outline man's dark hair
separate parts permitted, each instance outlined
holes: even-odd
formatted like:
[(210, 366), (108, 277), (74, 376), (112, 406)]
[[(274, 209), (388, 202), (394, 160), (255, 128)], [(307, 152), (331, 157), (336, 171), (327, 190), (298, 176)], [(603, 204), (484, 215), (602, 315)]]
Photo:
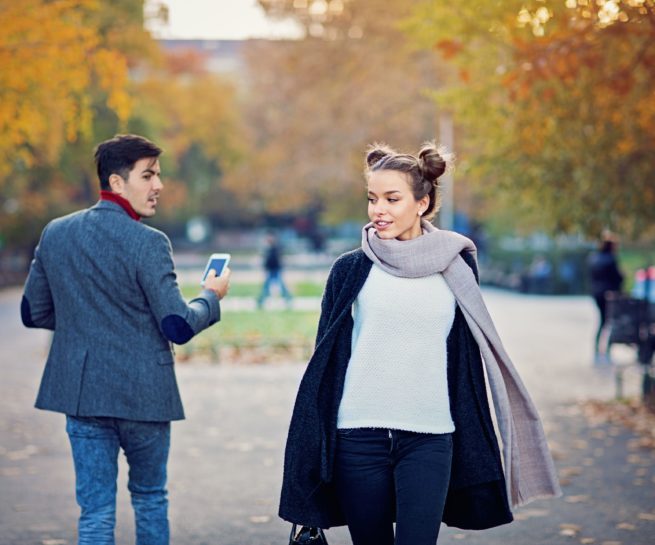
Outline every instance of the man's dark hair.
[(110, 174), (117, 174), (126, 180), (137, 161), (144, 158), (157, 158), (162, 154), (162, 150), (152, 142), (141, 136), (128, 134), (130, 135), (118, 135), (101, 143), (96, 147), (94, 157), (101, 190), (111, 190), (109, 180)]

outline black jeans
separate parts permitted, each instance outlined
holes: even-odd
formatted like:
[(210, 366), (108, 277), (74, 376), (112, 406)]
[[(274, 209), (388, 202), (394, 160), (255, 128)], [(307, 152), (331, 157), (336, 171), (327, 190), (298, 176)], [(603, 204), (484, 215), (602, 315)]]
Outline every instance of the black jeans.
[[(337, 494), (346, 518), (353, 545), (436, 545), (450, 476), (452, 453), (452, 435), (419, 433), (398, 430), (362, 428), (338, 430), (338, 435), (335, 464), (335, 481)], [(394, 542), (393, 520), (396, 520), (396, 533)]]

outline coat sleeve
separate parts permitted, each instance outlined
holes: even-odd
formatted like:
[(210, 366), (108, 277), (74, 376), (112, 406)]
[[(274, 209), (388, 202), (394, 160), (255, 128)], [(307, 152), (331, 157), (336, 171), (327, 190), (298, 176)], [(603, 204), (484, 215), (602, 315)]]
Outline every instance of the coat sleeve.
[(334, 308), (334, 288), (339, 268), (337, 260), (330, 270), (321, 301), (321, 315), (318, 321), (318, 329), (316, 333), (316, 340), (315, 347), (319, 344), (327, 332), (327, 328), (330, 321), (330, 317)]
[(137, 279), (164, 336), (170, 341), (177, 344), (184, 344), (197, 334), (220, 320), (220, 306), (218, 297), (210, 290), (203, 290), (199, 296), (187, 303), (182, 296), (178, 285), (172, 257), (171, 243), (163, 233), (153, 230), (144, 244), (137, 267)]
[(30, 328), (42, 328), (55, 331), (55, 310), (51, 290), (46, 271), (43, 264), (42, 254), (44, 242), (46, 236), (47, 226), (43, 232), (32, 261), (26, 283), (24, 288), (24, 292), (21, 303), (21, 318), (24, 325)]
[(474, 274), (477, 283), (479, 284), (479, 273), (476, 260), (473, 254), (467, 251), (464, 251), (460, 254), (466, 263), (472, 270)]

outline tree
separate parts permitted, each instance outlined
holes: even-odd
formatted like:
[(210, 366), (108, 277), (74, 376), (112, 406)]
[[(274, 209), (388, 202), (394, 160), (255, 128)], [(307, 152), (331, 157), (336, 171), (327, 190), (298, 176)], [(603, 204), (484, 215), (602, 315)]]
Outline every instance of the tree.
[(655, 3), (651, 0), (527, 0), (447, 2), (429, 0), (418, 5), (403, 27), (419, 46), (438, 51), (452, 66), (449, 84), (433, 94), (438, 104), (452, 108), (462, 132), (459, 149), (464, 174), (494, 195), (494, 204), (508, 202), (514, 215), (518, 207), (530, 213), (532, 224), (557, 231), (580, 232), (594, 236), (606, 227), (635, 236), (654, 235), (655, 205), (655, 78)]
[(91, 90), (97, 90), (106, 94), (106, 103), (124, 124), (130, 112), (130, 102), (126, 89), (128, 73), (126, 57), (116, 49), (103, 46), (98, 35), (98, 26), (93, 24), (93, 13), (99, 6), (97, 2), (89, 0), (65, 1), (26, 0), (18, 3), (7, 0), (0, 0), (0, 15), (4, 22), (0, 40), (0, 166), (0, 176), (4, 177), (17, 162), (29, 166), (42, 163), (52, 164), (67, 141), (73, 141), (78, 135), (90, 132), (93, 114), (91, 107)]
[(92, 0), (25, 0), (19, 3), (0, 0), (0, 16), (3, 22), (3, 31), (0, 35), (0, 187), (2, 193), (0, 227), (6, 244), (31, 244), (45, 221), (76, 206), (80, 201), (88, 202), (93, 174), (90, 158), (98, 134), (110, 136), (126, 128), (132, 108), (132, 100), (129, 93), (129, 70), (137, 67), (138, 61), (153, 51), (149, 37), (143, 29), (143, 2), (139, 0), (121, 0), (108, 5)]
[(383, 141), (407, 151), (416, 151), (423, 140), (434, 138), (436, 130), (436, 113), (433, 103), (422, 91), (438, 82), (434, 56), (407, 47), (407, 39), (397, 25), (409, 13), (410, 3), (379, 0), (342, 2), (333, 1), (316, 7), (316, 3), (259, 1), (271, 15), (294, 16), (306, 26), (306, 37), (300, 40), (251, 43), (247, 53), (249, 71), (245, 118), (249, 129), (249, 155), (242, 167), (227, 177), (226, 183), (256, 210), (275, 214), (302, 213), (307, 210), (322, 214), (324, 221), (333, 222), (353, 217), (362, 218), (365, 213), (365, 195), (362, 174), (366, 146), (375, 141)]
[(131, 123), (145, 127), (148, 134), (163, 146), (164, 152), (162, 159), (166, 197), (162, 202), (160, 220), (183, 220), (193, 215), (200, 214), (208, 216), (223, 224), (238, 222), (239, 209), (235, 205), (235, 197), (223, 187), (222, 177), (241, 162), (243, 151), (243, 130), (234, 85), (207, 71), (205, 58), (193, 50), (164, 53), (161, 64), (144, 71), (134, 90), (135, 114)]

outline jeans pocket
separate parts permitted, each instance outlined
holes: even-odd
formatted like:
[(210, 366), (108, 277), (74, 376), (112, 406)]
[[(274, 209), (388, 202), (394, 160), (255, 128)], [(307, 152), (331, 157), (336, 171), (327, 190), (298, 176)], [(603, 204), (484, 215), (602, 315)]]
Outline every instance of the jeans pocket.
[(85, 438), (102, 438), (113, 433), (114, 423), (113, 418), (101, 417), (81, 417), (66, 415), (66, 431), (69, 436)]

